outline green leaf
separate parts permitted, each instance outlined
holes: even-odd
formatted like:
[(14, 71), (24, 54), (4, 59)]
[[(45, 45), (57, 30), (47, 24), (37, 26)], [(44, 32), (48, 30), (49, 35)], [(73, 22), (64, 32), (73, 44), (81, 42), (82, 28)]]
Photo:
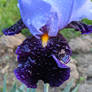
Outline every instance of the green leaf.
[(26, 90), (25, 91), (26, 88), (24, 84), (22, 84), (19, 89), (23, 91), (21, 92), (25, 92)]
[(49, 92), (49, 84), (44, 84), (44, 92)]
[(15, 82), (10, 92), (16, 92), (16, 82)]
[(74, 80), (70, 81), (72, 82), (69, 82), (62, 92), (70, 92), (70, 90), (72, 86)]
[(78, 91), (80, 84), (79, 84), (71, 91), (74, 92), (78, 92)]
[(4, 77), (3, 88), (3, 92), (7, 92), (7, 88), (6, 79), (6, 73)]
[(24, 91), (19, 88), (17, 88), (16, 92), (22, 92)]

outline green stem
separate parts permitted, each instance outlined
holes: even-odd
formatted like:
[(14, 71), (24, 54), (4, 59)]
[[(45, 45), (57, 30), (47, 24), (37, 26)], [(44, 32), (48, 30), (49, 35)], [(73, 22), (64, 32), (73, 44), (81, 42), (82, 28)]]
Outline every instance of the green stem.
[(36, 92), (36, 88), (32, 88), (31, 91), (32, 92)]
[(27, 92), (30, 92), (30, 90), (31, 89), (27, 88)]
[(54, 91), (55, 92), (57, 92), (57, 88), (55, 86)]
[(49, 84), (44, 84), (44, 92), (49, 92)]
[(7, 88), (6, 79), (7, 75), (5, 74), (4, 78), (3, 87), (3, 92), (7, 92)]

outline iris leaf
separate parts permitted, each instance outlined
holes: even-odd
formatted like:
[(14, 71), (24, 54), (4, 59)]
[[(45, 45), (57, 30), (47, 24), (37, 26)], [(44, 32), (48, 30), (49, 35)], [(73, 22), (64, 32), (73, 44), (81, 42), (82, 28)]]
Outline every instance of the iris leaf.
[(74, 80), (70, 81), (72, 82), (69, 82), (62, 92), (70, 92), (70, 90), (72, 86)]
[(13, 85), (12, 90), (11, 88), (10, 92), (16, 92), (16, 81)]
[(3, 92), (7, 92), (7, 88), (6, 81), (6, 74), (4, 77), (3, 88)]
[(73, 90), (72, 92), (78, 92), (78, 89), (80, 85), (79, 83)]

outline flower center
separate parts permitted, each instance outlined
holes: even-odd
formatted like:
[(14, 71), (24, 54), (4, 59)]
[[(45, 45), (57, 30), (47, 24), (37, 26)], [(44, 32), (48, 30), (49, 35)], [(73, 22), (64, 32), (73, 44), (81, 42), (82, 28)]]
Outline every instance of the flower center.
[(49, 39), (49, 37), (47, 33), (46, 33), (44, 34), (43, 34), (41, 38), (42, 42), (42, 46), (45, 47), (47, 46), (47, 43)]

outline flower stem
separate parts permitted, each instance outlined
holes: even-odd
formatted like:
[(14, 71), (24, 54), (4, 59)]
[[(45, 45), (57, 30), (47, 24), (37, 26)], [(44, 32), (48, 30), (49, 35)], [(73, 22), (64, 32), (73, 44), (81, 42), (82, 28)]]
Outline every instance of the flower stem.
[(49, 92), (49, 84), (44, 84), (44, 92)]
[(36, 90), (37, 89), (33, 88), (32, 87), (31, 92), (36, 92)]
[(55, 92), (57, 92), (57, 88), (55, 86), (54, 91)]
[(30, 92), (30, 90), (31, 89), (27, 88), (27, 92)]

